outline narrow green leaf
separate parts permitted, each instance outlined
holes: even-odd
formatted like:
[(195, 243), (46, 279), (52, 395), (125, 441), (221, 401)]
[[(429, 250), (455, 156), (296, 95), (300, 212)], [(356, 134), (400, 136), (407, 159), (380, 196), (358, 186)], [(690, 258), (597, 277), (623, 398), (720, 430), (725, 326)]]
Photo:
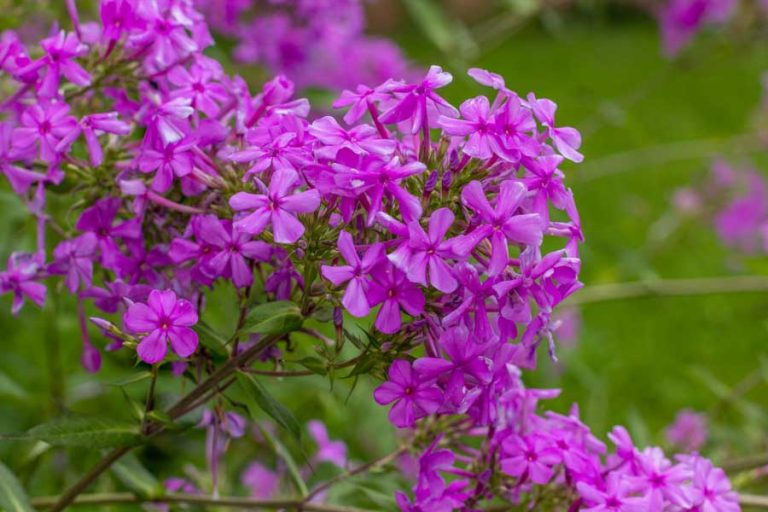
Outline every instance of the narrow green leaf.
[(264, 428), (258, 421), (256, 424), (265, 440), (269, 443), (278, 458), (282, 459), (285, 464), (292, 481), (297, 490), (302, 497), (308, 495), (308, 489), (302, 477), (298, 466), (288, 450), (269, 430)]
[(162, 486), (152, 473), (143, 466), (135, 454), (129, 453), (113, 464), (111, 469), (120, 482), (136, 494), (144, 498), (152, 498), (160, 495), (162, 491)]
[(326, 375), (327, 371), (327, 363), (319, 358), (310, 356), (301, 359), (294, 362), (319, 375)]
[(201, 344), (216, 354), (221, 355), (227, 355), (228, 353), (226, 346), (227, 340), (206, 323), (202, 322), (195, 326), (195, 329), (199, 335), (199, 337)]
[(237, 376), (238, 384), (244, 392), (247, 402), (246, 404), (249, 412), (253, 419), (257, 419), (258, 416), (257, 409), (261, 409), (274, 419), (278, 424), (284, 428), (298, 441), (301, 435), (301, 429), (299, 424), (292, 412), (274, 398), (258, 381), (248, 374), (240, 373)]
[(369, 373), (372, 368), (376, 365), (379, 360), (374, 353), (366, 353), (356, 364), (350, 372), (343, 378), (349, 378), (351, 377)]
[(122, 387), (146, 380), (151, 378), (152, 374), (150, 371), (140, 371), (124, 378), (118, 381), (107, 384), (115, 387)]
[(140, 444), (142, 440), (138, 425), (105, 418), (72, 415), (62, 417), (34, 427), (27, 432), (27, 437), (36, 440), (43, 441), (49, 444), (63, 446), (81, 446), (99, 449), (120, 446)]
[(0, 508), (8, 512), (32, 512), (34, 511), (23, 488), (13, 473), (4, 465), (0, 461)]
[(303, 318), (300, 309), (296, 304), (288, 301), (277, 301), (258, 305), (249, 311), (241, 332), (265, 334), (265, 335), (284, 334), (297, 330), (302, 326)]

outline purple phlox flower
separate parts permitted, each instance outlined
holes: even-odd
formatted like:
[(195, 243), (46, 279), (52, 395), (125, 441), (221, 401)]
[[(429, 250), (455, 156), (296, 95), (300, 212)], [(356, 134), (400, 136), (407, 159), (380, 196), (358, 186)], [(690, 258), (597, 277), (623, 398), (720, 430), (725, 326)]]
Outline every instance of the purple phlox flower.
[(244, 175), (242, 179), (246, 180), (253, 175), (271, 168), (276, 171), (284, 169), (296, 170), (296, 167), (293, 162), (298, 153), (291, 145), (296, 136), (294, 132), (285, 132), (274, 138), (271, 138), (263, 144), (252, 145), (243, 150), (232, 153), (229, 157), (232, 161), (240, 163), (252, 163), (252, 165)]
[(27, 51), (16, 32), (9, 30), (0, 32), (0, 70), (5, 72), (22, 82), (31, 83), (37, 81), (37, 75), (36, 71), (21, 73), (21, 70), (25, 70), (31, 61)]
[(160, 269), (167, 267), (172, 263), (165, 246), (156, 246), (147, 248), (141, 240), (129, 240), (125, 240), (126, 253), (118, 253), (113, 265), (119, 277), (126, 280), (131, 284), (135, 284), (139, 282), (146, 282), (154, 288), (164, 287), (167, 281)]
[(137, 352), (140, 359), (149, 364), (154, 364), (163, 360), (167, 351), (167, 345), (169, 341), (173, 350), (179, 357), (185, 358), (191, 356), (196, 350), (198, 343), (198, 334), (190, 328), (198, 322), (198, 316), (194, 307), (189, 301), (177, 298), (176, 294), (171, 290), (151, 290), (146, 304), (141, 302), (133, 303), (123, 317), (127, 331), (137, 334), (144, 334), (137, 348)]
[(460, 294), (458, 298), (461, 302), (449, 313), (443, 317), (442, 323), (446, 326), (451, 326), (461, 321), (472, 330), (473, 334), (481, 341), (488, 341), (494, 333), (490, 322), (487, 301), (494, 301), (496, 297), (495, 291), (493, 289), (494, 279), (481, 280), (477, 270), (474, 266), (465, 263), (456, 266), (456, 276), (460, 284), (459, 288)]
[(445, 293), (453, 292), (458, 287), (458, 282), (454, 276), (451, 266), (445, 260), (466, 256), (474, 246), (464, 237), (459, 237), (446, 240), (445, 236), (456, 218), (449, 208), (441, 208), (433, 212), (429, 220), (428, 233), (424, 230), (417, 219), (408, 223), (408, 241), (387, 257), (396, 267), (405, 272), (410, 281), (427, 286), (427, 274), (429, 278), (429, 283), (435, 288)]
[(514, 436), (505, 440), (503, 444), (503, 458), (499, 461), (503, 472), (520, 479), (523, 483), (528, 480), (540, 485), (546, 484), (553, 477), (553, 467), (561, 461), (561, 456), (557, 449), (551, 446), (545, 437), (533, 434), (528, 436)]
[(120, 39), (123, 33), (129, 32), (143, 27), (143, 20), (137, 15), (133, 0), (102, 0), (99, 7), (100, 17), (102, 24), (102, 36), (113, 45), (116, 41)]
[(329, 462), (341, 468), (345, 468), (347, 463), (347, 447), (345, 443), (341, 441), (334, 441), (329, 438), (328, 431), (325, 425), (320, 420), (313, 420), (309, 422), (307, 427), (310, 435), (317, 445), (317, 451), (313, 459), (319, 462)]
[(506, 90), (505, 80), (501, 75), (479, 68), (470, 68), (466, 73), (479, 84), (501, 91)]
[(225, 87), (217, 81), (220, 75), (210, 66), (206, 66), (201, 63), (195, 63), (188, 69), (183, 66), (176, 66), (168, 75), (168, 80), (178, 88), (171, 92), (171, 98), (190, 98), (192, 106), (210, 117), (216, 116), (220, 110), (219, 104), (225, 102), (229, 99), (229, 95)]
[(69, 114), (69, 107), (66, 103), (48, 102), (31, 104), (22, 112), (20, 120), (20, 126), (14, 130), (12, 137), (13, 146), (21, 150), (39, 144), (39, 154), (41, 159), (50, 163), (57, 160), (61, 150), (56, 149), (60, 141), (76, 128), (77, 122), (75, 118)]
[(690, 506), (682, 486), (689, 478), (689, 471), (682, 465), (673, 465), (664, 455), (663, 451), (658, 448), (648, 448), (638, 455), (638, 469), (639, 475), (630, 480), (635, 485), (637, 490), (643, 493), (649, 506), (649, 510), (663, 512), (665, 501), (681, 507), (686, 508)]
[[(339, 161), (333, 165), (334, 170), (338, 173), (335, 179), (337, 185), (359, 196), (364, 194), (367, 201), (367, 225), (372, 226), (376, 219), (377, 214), (384, 209), (384, 196), (391, 196), (399, 207), (405, 221), (417, 220), (423, 212), (419, 199), (405, 189), (401, 183), (406, 178), (423, 173), (426, 168), (424, 164), (416, 161), (402, 164), (396, 156), (387, 161), (371, 156), (360, 157), (349, 151), (344, 150), (339, 152)], [(354, 155), (350, 160), (349, 155)]]
[(686, 452), (691, 452), (699, 450), (706, 442), (708, 438), (708, 424), (706, 416), (689, 409), (683, 409), (677, 414), (673, 423), (665, 431), (666, 438), (669, 443), (680, 448)]
[(394, 404), (389, 413), (389, 418), (392, 424), (400, 428), (409, 428), (414, 426), (417, 420), (437, 411), (443, 400), (441, 390), (430, 381), (422, 379), (406, 360), (396, 360), (391, 364), (388, 375), (389, 380), (377, 387), (374, 393), (375, 400), (381, 405)]
[[(446, 359), (439, 357), (423, 357), (416, 360), (413, 364), (413, 368), (426, 379), (436, 380), (444, 386), (446, 400), (457, 406), (461, 405), (468, 388), (489, 383), (492, 377), (491, 368), (491, 362), (483, 355), (487, 348), (483, 345), (476, 343), (470, 338), (468, 330), (462, 325), (444, 330), (439, 339), (439, 346), (448, 358)], [(471, 404), (463, 404), (466, 408)]]
[(420, 499), (424, 499), (428, 496), (441, 496), (446, 489), (446, 483), (440, 473), (441, 472), (452, 468), (455, 460), (454, 453), (447, 449), (439, 449), (438, 446), (442, 436), (438, 436), (419, 457), (418, 462), (419, 469), (417, 485), (414, 490), (416, 496)]
[(46, 180), (46, 175), (29, 170), (13, 164), (13, 162), (22, 157), (26, 150), (24, 149), (18, 150), (13, 147), (13, 139), (14, 127), (12, 123), (4, 121), (0, 121), (0, 170), (6, 177), (15, 193), (22, 195), (26, 194), (31, 186), (38, 182)]
[(529, 93), (527, 98), (528, 103), (537, 119), (546, 129), (546, 133), (552, 140), (556, 149), (567, 159), (577, 163), (583, 161), (583, 155), (578, 150), (582, 141), (580, 133), (575, 128), (569, 127), (555, 127), (555, 113), (557, 109), (557, 105), (552, 101), (548, 99), (537, 99), (533, 93)]
[(371, 307), (368, 297), (368, 293), (370, 286), (370, 273), (376, 266), (380, 265), (384, 252), (382, 244), (374, 244), (367, 248), (362, 259), (358, 255), (351, 235), (345, 231), (339, 233), (338, 248), (341, 255), (347, 263), (347, 265), (336, 266), (322, 265), (321, 270), (322, 275), (336, 286), (348, 282), (346, 289), (342, 298), (342, 304), (349, 313), (357, 317), (365, 317), (370, 311)]
[(340, 108), (349, 107), (349, 109), (343, 118), (346, 123), (350, 125), (357, 122), (361, 118), (368, 112), (369, 108), (373, 108), (373, 104), (389, 99), (389, 95), (377, 88), (371, 88), (364, 85), (358, 85), (355, 91), (346, 90), (342, 91), (341, 95), (333, 103), (334, 108)]
[(36, 281), (42, 277), (42, 269), (38, 255), (27, 253), (14, 252), (9, 257), (6, 270), (0, 273), (0, 293), (13, 292), (12, 314), (16, 315), (23, 305), (25, 298), (42, 307), (46, 299), (47, 289), (42, 283)]
[(649, 512), (648, 504), (645, 499), (632, 496), (632, 487), (629, 481), (620, 475), (612, 473), (608, 475), (605, 489), (601, 489), (585, 482), (580, 482), (576, 483), (578, 492), (586, 506), (580, 509), (586, 512)]
[(97, 237), (102, 264), (109, 268), (113, 267), (120, 254), (119, 248), (115, 240), (117, 238), (137, 240), (141, 238), (141, 224), (138, 218), (114, 224), (121, 202), (119, 198), (108, 197), (99, 200), (92, 206), (83, 211), (75, 226), (80, 231), (94, 233)]
[(325, 144), (314, 151), (319, 157), (331, 160), (335, 158), (338, 151), (345, 148), (359, 155), (374, 154), (384, 157), (390, 157), (398, 146), (394, 140), (381, 138), (378, 132), (373, 126), (362, 124), (348, 130), (340, 126), (334, 117), (327, 116), (314, 121), (309, 127), (309, 133)]
[(716, 216), (714, 220), (716, 231), (725, 244), (738, 248), (746, 252), (753, 252), (758, 248), (759, 230), (768, 218), (768, 186), (762, 176), (754, 171), (750, 171), (746, 177), (747, 193), (734, 199), (720, 212)]
[(30, 63), (27, 68), (18, 71), (22, 74), (43, 67), (47, 68), (45, 74), (38, 88), (38, 92), (41, 96), (50, 98), (58, 96), (60, 78), (63, 74), (69, 81), (78, 86), (86, 86), (90, 84), (91, 77), (87, 71), (74, 60), (88, 52), (88, 47), (81, 43), (75, 33), (67, 33), (62, 30), (57, 34), (39, 42), (44, 54), (40, 60)]
[(280, 478), (277, 472), (267, 468), (258, 462), (251, 462), (244, 471), (241, 477), (242, 484), (250, 490), (250, 494), (253, 498), (260, 499), (269, 499), (274, 497), (279, 490)]
[(93, 261), (96, 256), (98, 241), (94, 233), (86, 233), (80, 236), (67, 240), (62, 241), (55, 249), (53, 253), (53, 262), (48, 267), (48, 273), (66, 275), (65, 283), (70, 292), (75, 293), (78, 289), (81, 281), (86, 288), (91, 287), (93, 271)]
[(461, 147), (463, 152), (472, 157), (487, 160), (493, 155), (496, 141), (494, 136), (495, 126), (488, 98), (484, 96), (479, 96), (461, 103), (460, 112), (463, 119), (456, 119), (451, 117), (441, 116), (438, 120), (438, 124), (446, 134), (458, 137), (469, 137)]
[(659, 13), (659, 21), (664, 51), (667, 56), (672, 57), (678, 54), (693, 38), (704, 24), (721, 24), (727, 22), (734, 12), (738, 2), (731, 0), (669, 0), (661, 9)]
[(187, 28), (192, 23), (178, 7), (166, 9), (159, 9), (156, 4), (143, 4), (146, 6), (153, 5), (144, 11), (145, 24), (132, 31), (129, 40), (132, 46), (149, 49), (149, 55), (143, 61), (152, 69), (163, 69), (168, 67), (200, 49), (197, 43), (188, 35)]
[(188, 131), (188, 124), (186, 120), (194, 113), (194, 109), (191, 105), (191, 99), (184, 97), (178, 97), (153, 108), (149, 120), (147, 133), (144, 140), (153, 141), (155, 137), (159, 137), (164, 145), (181, 141), (186, 135)]
[(494, 136), (492, 140), (492, 148), (495, 155), (516, 165), (520, 162), (523, 157), (533, 158), (541, 152), (541, 143), (536, 139), (537, 129), (536, 122), (532, 113), (522, 102), (518, 96), (508, 96), (506, 102), (495, 111), (494, 118)]
[(516, 243), (539, 246), (543, 238), (543, 221), (540, 215), (533, 213), (516, 213), (527, 193), (525, 185), (516, 181), (506, 180), (501, 183), (495, 207), (491, 206), (479, 181), (471, 181), (462, 191), (461, 196), (463, 204), (473, 211), (481, 220), (480, 226), (476, 228), (478, 237), (489, 238), (492, 250), (487, 273), (492, 276), (499, 274), (506, 269), (509, 259), (508, 240)]
[(103, 151), (97, 136), (103, 133), (108, 133), (125, 136), (131, 133), (131, 126), (127, 123), (119, 120), (117, 111), (104, 113), (90, 114), (83, 117), (74, 130), (64, 136), (56, 147), (56, 152), (64, 152), (71, 144), (82, 133), (86, 143), (91, 162), (95, 166), (100, 166), (103, 162)]
[(557, 208), (563, 210), (566, 206), (568, 198), (568, 193), (563, 183), (563, 173), (558, 168), (564, 159), (556, 154), (532, 159), (526, 160), (526, 168), (528, 172), (522, 180), (528, 191), (534, 193), (532, 210), (542, 216), (545, 221), (549, 221), (549, 201)]
[(142, 284), (131, 285), (119, 279), (112, 281), (105, 282), (105, 288), (93, 287), (86, 290), (82, 293), (82, 298), (90, 298), (94, 299), (94, 303), (98, 308), (106, 313), (116, 313), (124, 303), (125, 297), (131, 301), (146, 301), (151, 289), (149, 286)]
[(172, 186), (174, 176), (181, 178), (191, 173), (195, 164), (195, 158), (193, 150), (195, 143), (189, 140), (181, 140), (156, 148), (146, 147), (138, 157), (138, 166), (140, 171), (144, 173), (155, 173), (154, 179), (152, 183), (152, 189), (161, 193), (168, 191)]
[(253, 273), (247, 259), (262, 262), (269, 261), (273, 249), (265, 242), (252, 240), (249, 234), (234, 229), (229, 221), (222, 221), (212, 215), (195, 217), (193, 221), (193, 230), (198, 243), (183, 239), (176, 239), (171, 243), (170, 254), (172, 259), (176, 262), (181, 262), (193, 259), (199, 263), (203, 271), (214, 277), (223, 276), (231, 279), (237, 288), (249, 286), (253, 283)]
[(396, 501), (402, 512), (452, 512), (463, 508), (470, 495), (465, 490), (470, 483), (466, 480), (457, 480), (452, 482), (439, 494), (433, 495), (429, 495), (422, 497), (416, 496), (415, 500), (412, 504), (405, 493), (398, 491), (396, 494)]
[(424, 79), (418, 84), (391, 83), (386, 87), (387, 91), (395, 94), (397, 99), (393, 105), (380, 115), (381, 122), (388, 124), (399, 123), (410, 119), (412, 133), (416, 133), (425, 127), (429, 127), (428, 111), (434, 109), (437, 113), (454, 117), (458, 116), (458, 111), (434, 91), (447, 85), (452, 81), (452, 74), (443, 71), (439, 66), (432, 65)]
[(265, 286), (265, 291), (275, 294), (276, 300), (289, 300), (295, 285), (299, 289), (303, 289), (304, 283), (303, 277), (293, 265), (289, 259), (285, 258), (280, 260), (277, 266), (273, 268), (271, 275), (267, 279)]
[(710, 461), (701, 457), (695, 455), (684, 458), (684, 462), (688, 465), (693, 476), (691, 484), (688, 488), (688, 501), (693, 505), (692, 510), (701, 511), (724, 512), (737, 512), (741, 510), (739, 504), (738, 494), (732, 490), (731, 485), (725, 473), (722, 469), (714, 467)]
[(262, 234), (267, 225), (271, 223), (274, 242), (290, 244), (296, 242), (303, 234), (305, 230), (304, 225), (296, 218), (295, 213), (311, 213), (319, 207), (321, 199), (318, 191), (314, 189), (293, 193), (300, 181), (298, 173), (291, 169), (281, 169), (274, 172), (271, 178), (268, 189), (265, 194), (254, 194), (243, 192), (238, 192), (230, 198), (229, 204), (235, 211), (254, 210), (234, 223), (235, 228), (252, 235)]
[[(614, 463), (619, 464), (623, 464), (627, 463), (634, 467), (636, 466), (637, 462), (638, 451), (628, 431), (623, 426), (615, 426), (607, 437), (616, 446), (615, 459)], [(612, 461), (608, 461), (610, 466)]]
[(401, 326), (401, 308), (414, 318), (424, 313), (425, 299), (421, 290), (407, 279), (405, 274), (390, 264), (388, 265), (380, 265), (372, 271), (373, 280), (369, 286), (367, 297), (371, 306), (382, 304), (375, 321), (376, 328), (384, 333), (391, 334), (397, 332)]

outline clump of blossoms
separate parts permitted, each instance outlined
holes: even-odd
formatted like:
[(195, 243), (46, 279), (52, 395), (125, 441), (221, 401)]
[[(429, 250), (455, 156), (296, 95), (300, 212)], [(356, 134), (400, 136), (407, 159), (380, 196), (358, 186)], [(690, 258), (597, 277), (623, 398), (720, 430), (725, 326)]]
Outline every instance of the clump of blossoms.
[(411, 76), (414, 72), (398, 46), (387, 38), (370, 36), (365, 33), (365, 6), (363, 0), (300, 0), (289, 2), (277, 0), (196, 0), (195, 5), (201, 9), (210, 25), (217, 34), (235, 41), (234, 57), (238, 62), (263, 66), (273, 74), (282, 74), (288, 77), (301, 89), (310, 87), (334, 90), (355, 87), (359, 84), (374, 85), (391, 78)]
[[(398, 496), (403, 510), (474, 510), (484, 502), (551, 503), (564, 509), (611, 510), (738, 510), (724, 474), (696, 455), (669, 462), (657, 450), (638, 451), (621, 429), (613, 434), (619, 451), (609, 458), (577, 417), (535, 413), (536, 402), (557, 392), (524, 389), (518, 368), (534, 368), (542, 343), (555, 358), (554, 309), (579, 288), (581, 228), (573, 194), (564, 183), (563, 162), (581, 162), (581, 137), (575, 129), (556, 125), (554, 102), (509, 90), (499, 75), (471, 68), (470, 77), (493, 92), (453, 106), (439, 92), (453, 77), (436, 65), (415, 82), (392, 77), (374, 88), (362, 85), (343, 92), (334, 104), (345, 112), (341, 118), (312, 116), (309, 101), (295, 97), (295, 84), (280, 74), (253, 92), (243, 78), (225, 74), (220, 63), (203, 53), (213, 42), (205, 19), (192, 0), (100, 0), (98, 23), (80, 23), (71, 1), (73, 31), (59, 31), (28, 49), (12, 31), (0, 36), (0, 64), (4, 89), (12, 91), (0, 105), (0, 169), (37, 222), (37, 249), (13, 254), (0, 278), (0, 290), (12, 294), (15, 313), (27, 299), (41, 306), (46, 296), (45, 280), (59, 276), (63, 287), (77, 298), (86, 369), (98, 371), (101, 354), (87, 330), (86, 309), (94, 306), (103, 313), (93, 319), (113, 349), (152, 366), (153, 380), (164, 363), (196, 386), (164, 415), (142, 418), (141, 433), (148, 437), (210, 400), (220, 407), (201, 422), (211, 431), (207, 451), (214, 484), (226, 441), (244, 435), (240, 419), (224, 411), (229, 386), (237, 379), (285, 366), (282, 354), (309, 340), (317, 357), (303, 363), (310, 373), (328, 374), (353, 366), (350, 376), (365, 373), (389, 377), (374, 393), (376, 402), (393, 405), (389, 416), (395, 427), (416, 429), (414, 446), (422, 449), (414, 501)], [(217, 333), (207, 322), (212, 292), (221, 290), (236, 297), (233, 333)], [(345, 456), (317, 425), (311, 428), (325, 460), (342, 466)], [(51, 193), (68, 198), (78, 220), (67, 226), (48, 207)], [(266, 408), (288, 429), (287, 413), (269, 402)], [(326, 325), (328, 334), (302, 325), (309, 320)], [(360, 353), (345, 362), (349, 339)], [(365, 337), (352, 335), (354, 322), (363, 326)], [(323, 495), (322, 485), (305, 499)], [(151, 387), (146, 411), (152, 411)]]

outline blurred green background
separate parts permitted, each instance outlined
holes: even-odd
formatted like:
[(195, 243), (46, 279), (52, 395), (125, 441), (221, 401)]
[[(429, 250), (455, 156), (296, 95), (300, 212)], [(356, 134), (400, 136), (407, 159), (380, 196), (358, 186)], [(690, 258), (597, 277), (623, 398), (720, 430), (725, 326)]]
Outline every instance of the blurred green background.
[[(540, 16), (492, 38), (467, 55), (441, 45), (440, 26), (429, 28), (410, 10), (401, 7), (396, 21), (380, 23), (412, 59), (421, 64), (443, 64), (456, 78), (444, 95), (455, 103), (484, 91), (462, 73), (467, 66), (483, 67), (504, 75), (510, 88), (524, 95), (530, 91), (558, 102), (558, 124), (573, 126), (583, 131), (585, 163), (564, 165), (568, 183), (575, 191), (584, 233), (582, 279), (587, 285), (653, 279), (733, 275), (768, 271), (768, 261), (739, 259), (719, 243), (710, 225), (690, 220), (665, 233), (674, 190), (703, 178), (714, 154), (720, 153), (737, 162), (749, 159), (759, 166), (767, 163), (763, 155), (744, 151), (738, 137), (755, 131), (755, 112), (762, 98), (761, 74), (768, 69), (768, 47), (746, 39), (704, 35), (677, 61), (662, 59), (655, 23), (644, 15), (620, 9)], [(572, 348), (559, 348), (560, 364), (542, 359), (538, 373), (526, 375), (528, 385), (563, 388), (555, 408), (563, 410), (578, 401), (585, 421), (601, 434), (617, 424), (625, 424), (640, 443), (663, 443), (662, 430), (684, 406), (713, 414), (713, 437), (722, 457), (750, 453), (768, 446), (763, 434), (768, 424), (766, 387), (761, 382), (742, 397), (728, 397), (744, 378), (761, 367), (768, 339), (768, 296), (762, 293), (638, 299), (585, 305), (579, 342)], [(28, 306), (15, 318), (10, 315), (10, 297), (0, 298), (0, 432), (21, 432), (62, 408), (130, 417), (121, 387), (109, 385), (137, 373), (127, 354), (106, 354), (103, 370), (94, 377), (79, 368), (80, 343), (72, 299), (55, 292), (43, 312)], [(372, 402), (373, 379), (363, 379), (350, 395), (350, 381), (338, 381), (330, 393), (327, 382), (320, 377), (280, 382), (270, 388), (303, 420), (323, 417), (334, 437), (348, 441), (353, 459), (366, 460), (385, 454), (396, 442), (384, 410)], [(78, 475), (59, 471), (73, 461), (82, 468), (98, 454), (67, 451), (37, 457), (29, 443), (0, 443), (0, 458), (13, 461), (34, 495), (53, 493)], [(200, 430), (177, 437), (164, 435), (139, 454), (154, 473), (164, 477), (179, 473), (178, 461), (167, 456), (181, 447), (190, 453), (189, 463), (204, 469)], [(0, 256), (33, 245), (33, 228), (22, 205), (6, 187), (0, 197)], [(255, 453), (236, 451), (227, 467), (241, 468)], [(141, 400), (143, 384), (126, 385), (127, 394)], [(389, 492), (392, 485), (380, 481), (367, 499), (379, 491)], [(224, 302), (221, 323), (234, 323)], [(94, 341), (101, 348), (106, 343), (93, 331)], [(178, 391), (178, 383), (171, 383), (164, 391)]]

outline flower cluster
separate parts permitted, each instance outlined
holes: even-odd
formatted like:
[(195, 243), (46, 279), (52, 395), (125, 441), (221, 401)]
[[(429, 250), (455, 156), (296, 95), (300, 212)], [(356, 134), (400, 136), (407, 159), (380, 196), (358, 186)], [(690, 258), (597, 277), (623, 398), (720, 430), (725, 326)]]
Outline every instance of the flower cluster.
[[(434, 439), (418, 458), (418, 478), (413, 490), (413, 499), (402, 493), (397, 494), (401, 510), (412, 512), (427, 511), (477, 510), (482, 503), (500, 498), (528, 509), (604, 512), (731, 511), (740, 511), (737, 497), (723, 471), (699, 455), (681, 455), (670, 461), (658, 447), (638, 449), (624, 427), (615, 427), (608, 436), (616, 448), (609, 454), (605, 446), (580, 419), (576, 406), (565, 416), (550, 411), (542, 414), (536, 411), (539, 401), (557, 396), (558, 390), (526, 389), (521, 382), (519, 370), (507, 363), (489, 368), (474, 368), (471, 379), (504, 382), (505, 392), (497, 398), (486, 421), (467, 421), (453, 417), (440, 418), (427, 428), (433, 432)], [(392, 368), (390, 377), (413, 390), (402, 395), (399, 404), (402, 411), (426, 408), (439, 411), (434, 395), (455, 384), (454, 372), (448, 371), (438, 378), (429, 377), (429, 370), (420, 373), (418, 360), (412, 366), (400, 360)], [(388, 388), (380, 388), (379, 395), (391, 392)]]
[(363, 0), (301, 0), (290, 2), (271, 0), (196, 0), (195, 3), (205, 15), (215, 33), (236, 41), (234, 56), (240, 63), (261, 65), (275, 75), (282, 74), (288, 77), (300, 88), (312, 87), (333, 90), (354, 87), (359, 84), (374, 85), (394, 77), (406, 77), (414, 73), (398, 46), (386, 38), (365, 35), (365, 9)]

